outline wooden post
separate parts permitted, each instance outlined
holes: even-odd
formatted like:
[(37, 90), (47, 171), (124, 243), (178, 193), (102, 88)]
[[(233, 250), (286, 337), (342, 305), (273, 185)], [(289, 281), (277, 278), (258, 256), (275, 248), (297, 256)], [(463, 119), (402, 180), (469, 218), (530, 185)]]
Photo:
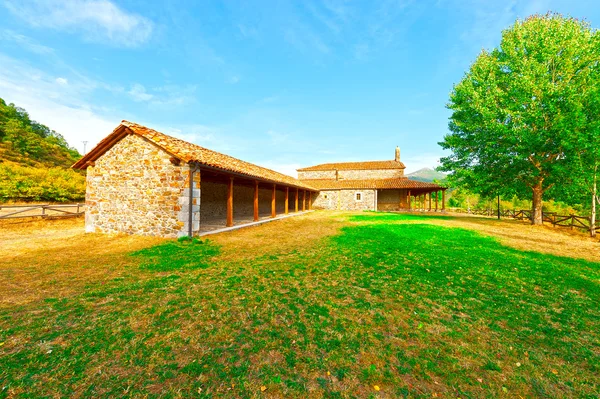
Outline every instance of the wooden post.
[(308, 208), (309, 212), (311, 210), (312, 196), (312, 191), (309, 191), (309, 195)]
[(300, 189), (296, 188), (295, 199), (295, 212), (297, 213), (299, 209), (298, 202), (299, 194), (299, 190)]
[(286, 187), (285, 198), (285, 214), (287, 215), (289, 212), (289, 187)]
[(435, 210), (437, 213), (438, 209), (438, 198), (439, 192), (437, 191), (435, 191)]
[(445, 211), (445, 190), (442, 190), (442, 211)]
[(233, 225), (233, 184), (234, 178), (230, 177), (227, 200), (227, 214), (226, 227), (232, 227)]
[(271, 217), (274, 218), (276, 217), (276, 184), (273, 184), (272, 196), (271, 209)]
[(254, 214), (254, 221), (258, 221), (259, 219), (259, 185), (258, 181), (255, 181), (254, 192), (254, 202), (253, 206)]
[(428, 193), (429, 203), (429, 212), (433, 211), (432, 210), (432, 203), (431, 192)]
[(306, 190), (303, 190), (302, 208), (303, 213), (306, 209)]
[(408, 196), (407, 194), (408, 204), (408, 209), (410, 212), (411, 208), (411, 192), (412, 191), (408, 190)]

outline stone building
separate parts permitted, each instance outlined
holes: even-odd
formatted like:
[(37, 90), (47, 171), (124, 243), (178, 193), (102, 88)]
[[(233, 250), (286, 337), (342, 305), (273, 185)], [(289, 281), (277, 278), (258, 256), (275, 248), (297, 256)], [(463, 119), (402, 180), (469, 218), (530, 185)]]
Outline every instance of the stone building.
[(445, 209), (445, 199), (444, 188), (436, 184), (412, 180), (404, 176), (405, 165), (400, 161), (400, 149), (396, 148), (394, 160), (358, 162), (329, 163), (298, 169), (299, 180), (306, 184), (319, 190), (313, 204), (314, 209), (343, 210), (365, 210), (382, 211), (421, 210), (436, 211)]
[(134, 123), (123, 121), (115, 130), (72, 167), (86, 170), (86, 209), (85, 223), (87, 232), (120, 233), (173, 237), (196, 235), (208, 231), (309, 210), (316, 192), (314, 188), (291, 177), (172, 137)]
[[(404, 166), (399, 159), (399, 149), (395, 161), (384, 161), (326, 164), (300, 169), (298, 179), (172, 137), (132, 122), (124, 121), (72, 167), (87, 170), (86, 185), (86, 210), (85, 223), (87, 232), (124, 233), (171, 237), (190, 236), (243, 224), (248, 224), (310, 210), (314, 206), (321, 209), (370, 210), (426, 209), (425, 195), (429, 195), (429, 210), (432, 210), (431, 193), (444, 189), (436, 185), (409, 180), (404, 175)], [(435, 209), (439, 206), (436, 194)]]

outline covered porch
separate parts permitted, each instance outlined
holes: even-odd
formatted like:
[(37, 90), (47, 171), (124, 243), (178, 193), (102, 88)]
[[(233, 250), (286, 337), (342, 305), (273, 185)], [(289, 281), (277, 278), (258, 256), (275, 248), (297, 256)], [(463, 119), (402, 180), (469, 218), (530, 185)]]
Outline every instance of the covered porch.
[(417, 211), (440, 212), (445, 211), (445, 188), (438, 187), (438, 188), (397, 189), (377, 189), (376, 211)]
[(195, 233), (199, 235), (204, 235), (208, 233), (248, 225), (252, 225), (286, 216), (298, 215), (311, 210), (313, 201), (315, 197), (315, 191), (298, 185), (264, 179), (259, 179), (237, 173), (219, 170), (200, 165), (199, 171), (200, 176), (199, 227)]

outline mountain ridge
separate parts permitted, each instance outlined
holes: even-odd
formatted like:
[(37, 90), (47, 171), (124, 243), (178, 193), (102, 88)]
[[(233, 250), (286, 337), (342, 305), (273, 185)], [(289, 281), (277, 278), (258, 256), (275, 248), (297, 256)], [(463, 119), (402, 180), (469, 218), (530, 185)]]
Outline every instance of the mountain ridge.
[(428, 167), (425, 167), (413, 172), (406, 175), (409, 179), (425, 182), (430, 182), (437, 181), (442, 182), (448, 177), (444, 173), (440, 172)]

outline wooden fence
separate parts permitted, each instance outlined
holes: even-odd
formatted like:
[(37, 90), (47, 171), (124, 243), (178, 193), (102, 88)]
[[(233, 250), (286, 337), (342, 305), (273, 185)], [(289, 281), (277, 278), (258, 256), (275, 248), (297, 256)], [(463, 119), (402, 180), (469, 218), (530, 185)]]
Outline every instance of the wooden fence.
[(0, 219), (27, 218), (34, 217), (51, 218), (72, 217), (82, 215), (85, 213), (85, 204), (75, 203), (77, 204), (43, 204), (21, 205), (0, 205)]
[[(556, 226), (583, 229), (590, 232), (591, 221), (591, 217), (581, 216), (572, 214), (570, 215), (559, 215), (555, 212), (543, 212), (543, 223), (549, 223), (556, 228)], [(500, 215), (504, 217), (508, 217), (521, 220), (532, 220), (532, 210), (501, 210)], [(451, 208), (450, 211), (455, 212), (494, 217), (497, 217), (497, 210), (492, 209), (474, 210), (476, 209), (467, 210), (456, 208)], [(596, 221), (595, 231), (600, 232), (600, 221)]]

